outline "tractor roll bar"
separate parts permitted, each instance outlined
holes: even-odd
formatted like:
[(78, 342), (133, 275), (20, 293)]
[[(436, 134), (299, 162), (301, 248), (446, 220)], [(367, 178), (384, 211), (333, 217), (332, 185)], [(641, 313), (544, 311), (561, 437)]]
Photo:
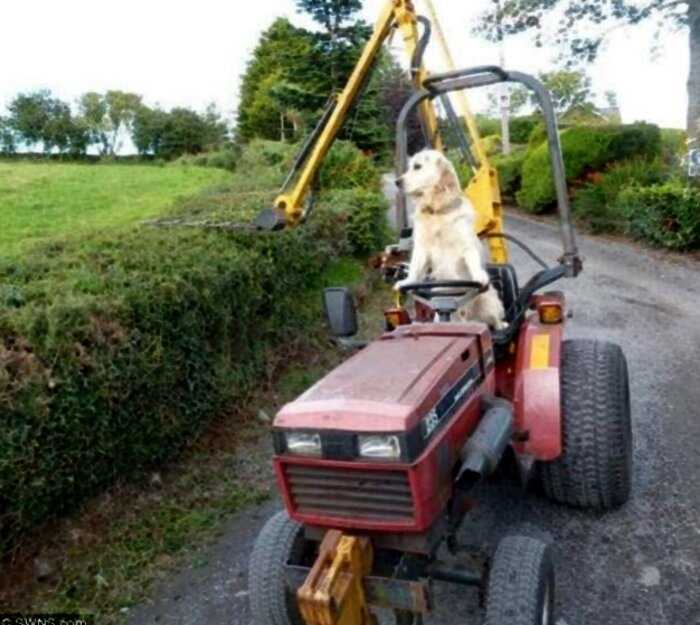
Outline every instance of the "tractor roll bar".
[[(565, 169), (555, 113), (549, 93), (542, 83), (533, 76), (515, 71), (507, 71), (497, 66), (479, 66), (471, 68), (433, 75), (425, 80), (421, 89), (417, 90), (405, 104), (399, 116), (397, 123), (396, 170), (397, 176), (403, 175), (407, 169), (408, 157), (408, 137), (407, 120), (412, 111), (425, 100), (432, 100), (447, 93), (506, 82), (516, 82), (524, 85), (536, 94), (544, 116), (560, 220), (560, 229), (563, 245), (564, 253), (559, 262), (567, 268), (566, 276), (574, 278), (581, 270), (583, 264), (579, 255), (571, 219), (571, 214), (566, 181)], [(407, 222), (405, 193), (401, 190), (398, 197), (399, 224), (405, 227)]]

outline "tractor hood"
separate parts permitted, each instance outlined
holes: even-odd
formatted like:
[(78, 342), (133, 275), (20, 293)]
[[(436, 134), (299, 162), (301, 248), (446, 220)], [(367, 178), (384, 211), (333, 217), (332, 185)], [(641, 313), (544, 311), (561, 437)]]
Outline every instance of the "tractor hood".
[(471, 372), (475, 381), (484, 379), (485, 371), (493, 366), (493, 355), (489, 333), (483, 324), (416, 324), (401, 327), (373, 342), (346, 361), (292, 402), (284, 406), (275, 419), (274, 428), (329, 430), (363, 432), (403, 432), (411, 429)]

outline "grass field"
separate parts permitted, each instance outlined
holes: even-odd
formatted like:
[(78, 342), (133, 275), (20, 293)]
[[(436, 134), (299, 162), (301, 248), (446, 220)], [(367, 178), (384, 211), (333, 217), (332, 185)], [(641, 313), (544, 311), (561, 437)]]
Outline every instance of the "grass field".
[(37, 243), (49, 240), (60, 240), (100, 230), (123, 226), (133, 222), (162, 214), (178, 197), (191, 195), (205, 187), (229, 182), (231, 174), (223, 170), (197, 167), (160, 167), (147, 165), (35, 163), (31, 162), (0, 163), (0, 256), (17, 256)]

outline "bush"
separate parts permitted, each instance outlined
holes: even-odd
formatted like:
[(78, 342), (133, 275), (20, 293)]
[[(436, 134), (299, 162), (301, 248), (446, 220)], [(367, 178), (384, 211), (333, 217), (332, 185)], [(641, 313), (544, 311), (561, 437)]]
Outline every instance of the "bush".
[(379, 172), (370, 158), (366, 156), (351, 141), (336, 141), (331, 150), (325, 159), (319, 176), (319, 180), (321, 189), (349, 189), (353, 188), (368, 189), (377, 189), (379, 185)]
[(237, 163), (235, 175), (237, 188), (243, 192), (264, 189), (274, 193), (278, 190), (293, 163), (298, 146), (280, 142), (257, 139), (247, 144), (243, 147)]
[(679, 177), (686, 174), (685, 160), (687, 156), (689, 147), (687, 141), (687, 132), (677, 129), (661, 129), (662, 153), (662, 157), (664, 162), (670, 171), (675, 175)]
[(547, 141), (547, 132), (546, 127), (544, 121), (540, 121), (535, 125), (531, 131), (527, 142), (528, 150), (534, 150)]
[(382, 250), (390, 239), (390, 232), (387, 219), (388, 203), (381, 193), (357, 189), (355, 190), (337, 190), (324, 194), (320, 202), (319, 210), (345, 216), (347, 223), (345, 230), (346, 238), (344, 242), (338, 244), (338, 249), (345, 249), (355, 255), (365, 256)]
[(631, 186), (647, 186), (661, 183), (666, 177), (666, 170), (660, 159), (649, 161), (635, 159), (614, 165), (594, 182), (589, 182), (575, 192), (572, 204), (572, 209), (575, 216), (593, 232), (608, 232), (621, 233), (625, 231), (627, 226), (626, 216), (621, 212), (617, 203), (617, 198), (622, 190)]
[(628, 221), (628, 233), (636, 238), (644, 240), (654, 245), (678, 251), (686, 251), (700, 249), (700, 190), (685, 185), (679, 181), (672, 181), (664, 184), (647, 187), (634, 187), (621, 191), (616, 206), (625, 216)]
[(499, 119), (492, 118), (478, 114), (476, 116), (476, 123), (479, 134), (483, 137), (496, 134), (500, 134), (501, 130), (501, 123)]
[(517, 117), (510, 119), (510, 138), (512, 143), (522, 145), (527, 144), (532, 134), (533, 130), (537, 127), (540, 122), (538, 116), (531, 115), (529, 116)]
[[(561, 142), (565, 163), (568, 182), (580, 180), (585, 174), (602, 170), (616, 162), (631, 158), (654, 159), (659, 156), (661, 149), (660, 133), (658, 127), (647, 124), (636, 124), (624, 126), (575, 127), (561, 132)], [(522, 169), (522, 187), (517, 196), (518, 204), (530, 212), (540, 213), (547, 210), (556, 202), (556, 197), (547, 142), (529, 152)]]
[(207, 155), (207, 159), (206, 166), (223, 169), (230, 171), (235, 171), (238, 157), (239, 156), (235, 151), (227, 149), (209, 153)]
[(498, 171), (500, 187), (502, 195), (506, 197), (513, 198), (520, 188), (523, 164), (528, 153), (525, 149), (519, 149), (514, 151), (509, 155), (500, 155), (493, 158), (492, 162)]
[(346, 203), (352, 214), (317, 214), (303, 229), (266, 235), (193, 229), (154, 229), (124, 230), (72, 243), (51, 243), (18, 261), (0, 260), (0, 507), (0, 552), (26, 529), (57, 513), (74, 510), (82, 501), (111, 484), (170, 458), (225, 406), (244, 397), (265, 370), (269, 349), (307, 330), (319, 314), (316, 290), (322, 270), (337, 252), (336, 241), (349, 238), (355, 246), (367, 245), (380, 211), (366, 193), (348, 192)]
[(484, 149), (489, 156), (495, 155), (501, 152), (502, 148), (502, 142), (500, 134), (493, 134), (491, 135), (483, 136), (481, 140)]
[(232, 149), (226, 149), (213, 152), (207, 152), (195, 155), (185, 154), (177, 158), (173, 163), (180, 166), (194, 166), (218, 168), (234, 172), (235, 170), (240, 153)]

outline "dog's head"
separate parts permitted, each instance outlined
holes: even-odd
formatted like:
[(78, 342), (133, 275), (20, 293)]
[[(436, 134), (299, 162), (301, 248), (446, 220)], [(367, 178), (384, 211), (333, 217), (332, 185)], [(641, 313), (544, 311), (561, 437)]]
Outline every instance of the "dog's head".
[(433, 150), (425, 150), (413, 156), (409, 162), (408, 169), (404, 175), (397, 179), (397, 184), (407, 195), (418, 199), (419, 207), (429, 207), (432, 212), (441, 212), (449, 205), (461, 197), (460, 184), (454, 166), (441, 152)]

